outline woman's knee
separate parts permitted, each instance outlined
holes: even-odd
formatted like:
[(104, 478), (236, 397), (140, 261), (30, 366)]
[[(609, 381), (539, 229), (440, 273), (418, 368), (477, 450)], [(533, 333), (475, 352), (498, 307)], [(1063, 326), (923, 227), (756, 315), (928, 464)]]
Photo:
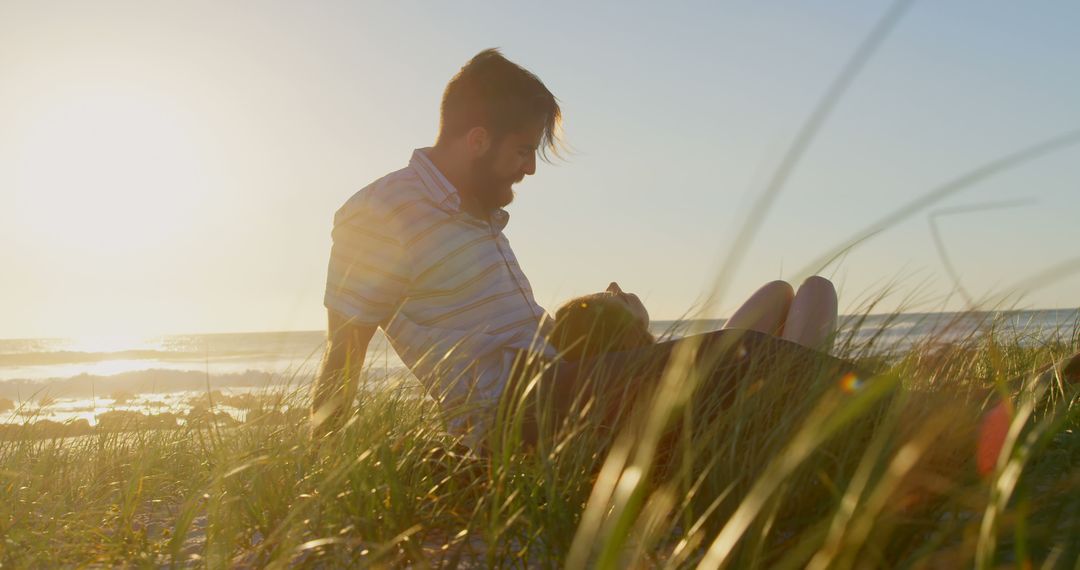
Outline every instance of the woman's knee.
[(831, 281), (821, 276), (811, 276), (804, 281), (800, 287), (787, 317), (784, 330), (782, 334), (783, 338), (810, 347), (828, 351), (836, 328), (838, 303), (836, 291)]
[(735, 312), (725, 324), (724, 328), (733, 328), (755, 330), (767, 333), (774, 334), (781, 329), (794, 297), (794, 291), (790, 284), (784, 281), (772, 281), (762, 286), (746, 301)]
[(768, 295), (776, 295), (782, 298), (790, 299), (795, 296), (795, 287), (783, 280), (779, 280), (775, 281), (771, 281), (761, 286), (761, 290), (768, 291)]
[(814, 275), (805, 279), (799, 288), (798, 295), (810, 295), (814, 297), (836, 297), (836, 289), (832, 282), (828, 279), (822, 276)]
[(814, 321), (828, 320), (835, 321), (838, 302), (836, 290), (831, 281), (826, 278), (818, 276), (811, 276), (806, 279), (799, 288), (792, 303), (789, 317), (798, 316), (800, 321), (808, 318)]
[(791, 284), (783, 280), (775, 280), (767, 283), (762, 286), (755, 295), (755, 297), (760, 296), (777, 302), (788, 303), (795, 297), (795, 291)]

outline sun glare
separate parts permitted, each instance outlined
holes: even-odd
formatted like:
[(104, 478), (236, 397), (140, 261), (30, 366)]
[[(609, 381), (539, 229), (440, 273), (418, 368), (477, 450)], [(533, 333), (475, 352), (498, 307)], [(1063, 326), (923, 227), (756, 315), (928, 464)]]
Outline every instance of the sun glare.
[(145, 336), (127, 335), (85, 335), (71, 339), (65, 350), (76, 352), (101, 353), (112, 353), (131, 350), (154, 350), (162, 348), (160, 339)]
[(131, 90), (98, 90), (91, 92), (73, 92), (37, 104), (17, 150), (16, 205), (24, 231), (43, 244), (96, 254), (118, 254), (155, 247), (177, 236), (189, 223), (197, 208), (203, 185), (197, 152), (181, 115), (170, 109), (160, 97)]

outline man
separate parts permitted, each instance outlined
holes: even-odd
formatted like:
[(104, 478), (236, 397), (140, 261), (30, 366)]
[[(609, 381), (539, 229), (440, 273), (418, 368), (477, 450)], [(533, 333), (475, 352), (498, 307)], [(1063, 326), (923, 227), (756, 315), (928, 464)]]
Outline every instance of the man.
[(556, 154), (561, 113), (557, 100), (538, 78), (490, 48), (474, 56), (448, 83), (442, 99), (440, 129), (435, 147), (415, 150), (407, 167), (377, 180), (352, 196), (335, 214), (325, 302), (328, 312), (329, 343), (321, 372), (313, 390), (312, 418), (314, 433), (325, 433), (341, 425), (355, 396), (357, 377), (373, 334), (381, 326), (398, 355), (439, 401), (452, 406), (465, 403), (487, 410), (502, 391), (516, 355), (525, 350), (552, 355), (543, 338), (550, 323), (544, 310), (539, 306), (503, 232), (509, 217), (503, 208), (513, 200), (512, 185), (535, 173), (537, 155)]

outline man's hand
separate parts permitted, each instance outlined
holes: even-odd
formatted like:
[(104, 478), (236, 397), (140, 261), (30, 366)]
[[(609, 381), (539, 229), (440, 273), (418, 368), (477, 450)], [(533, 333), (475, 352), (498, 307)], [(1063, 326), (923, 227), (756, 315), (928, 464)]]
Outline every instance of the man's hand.
[(328, 343), (320, 373), (313, 386), (311, 414), (311, 436), (317, 439), (341, 427), (349, 414), (356, 395), (358, 377), (363, 365), (368, 345), (378, 326), (350, 323), (345, 317), (333, 311), (328, 311)]

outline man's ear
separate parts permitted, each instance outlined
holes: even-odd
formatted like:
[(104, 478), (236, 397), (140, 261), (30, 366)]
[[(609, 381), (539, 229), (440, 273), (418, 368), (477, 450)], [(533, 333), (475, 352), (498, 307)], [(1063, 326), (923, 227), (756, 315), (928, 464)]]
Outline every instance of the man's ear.
[(478, 158), (483, 156), (488, 152), (491, 147), (491, 139), (490, 134), (485, 127), (477, 126), (470, 129), (466, 134), (466, 145), (472, 158)]

